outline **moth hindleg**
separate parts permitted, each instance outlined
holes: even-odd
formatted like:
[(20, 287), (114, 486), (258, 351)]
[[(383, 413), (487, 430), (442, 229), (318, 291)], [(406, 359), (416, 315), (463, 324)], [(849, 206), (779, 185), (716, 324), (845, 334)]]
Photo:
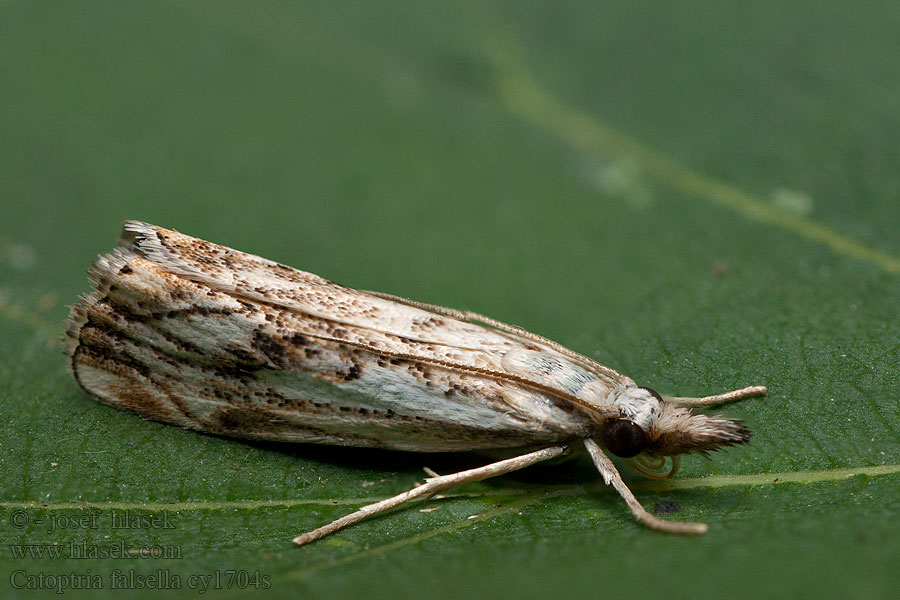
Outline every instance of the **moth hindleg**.
[(553, 446), (516, 457), (497, 462), (481, 467), (443, 476), (439, 475), (427, 478), (425, 483), (403, 493), (369, 505), (363, 506), (357, 511), (336, 520), (331, 523), (295, 537), (292, 542), (298, 546), (304, 545), (371, 516), (385, 511), (410, 501), (422, 498), (427, 499), (439, 492), (470, 482), (478, 481), (512, 472), (561, 455), (569, 451), (567, 446)]

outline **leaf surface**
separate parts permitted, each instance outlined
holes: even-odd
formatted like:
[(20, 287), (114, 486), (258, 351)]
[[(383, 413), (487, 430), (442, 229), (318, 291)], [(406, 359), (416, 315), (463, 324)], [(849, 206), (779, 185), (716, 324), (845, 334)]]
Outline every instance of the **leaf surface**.
[[(696, 3), (663, 7), (488, 3), (335, 5), (215, 2), (89, 3), (62, 7), (12, 0), (0, 4), (0, 341), (0, 595), (17, 598), (39, 572), (50, 589), (89, 573), (102, 589), (72, 593), (95, 597), (193, 594), (205, 587), (238, 596), (268, 589), (302, 597), (537, 597), (566, 596), (691, 597), (896, 597), (900, 487), (900, 230), (898, 226), (900, 10), (892, 3), (866, 12), (853, 5)], [(476, 484), (372, 519), (301, 550), (290, 547), (290, 538), (374, 500), (409, 489), (429, 467), (443, 474), (486, 463), (485, 456), (405, 454), (324, 447), (255, 444), (206, 436), (142, 420), (96, 403), (79, 390), (66, 371), (59, 343), (68, 305), (89, 288), (83, 272), (96, 254), (110, 249), (125, 218), (149, 221), (307, 270), (344, 284), (482, 312), (552, 338), (667, 394), (704, 395), (752, 384), (768, 384), (770, 396), (721, 408), (723, 414), (744, 419), (755, 433), (753, 445), (686, 461), (670, 483), (628, 478), (643, 505), (669, 518), (709, 522), (705, 538), (676, 538), (642, 529), (583, 457)]]

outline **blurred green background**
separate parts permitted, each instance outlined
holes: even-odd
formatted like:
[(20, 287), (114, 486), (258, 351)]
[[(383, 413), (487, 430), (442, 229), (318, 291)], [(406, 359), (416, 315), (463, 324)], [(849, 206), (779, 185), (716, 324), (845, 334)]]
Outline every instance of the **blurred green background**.
[[(895, 598), (900, 584), (900, 407), (898, 298), (900, 294), (900, 62), (900, 10), (896, 3), (594, 3), (323, 3), (187, 1), (57, 3), (3, 0), (0, 9), (0, 596), (29, 597), (21, 585), (61, 585), (87, 573), (104, 587), (84, 596), (155, 596), (153, 589), (112, 590), (155, 574), (169, 597), (194, 595), (199, 576), (220, 575), (218, 592), (238, 596), (268, 589), (301, 597), (587, 597), (748, 598), (761, 596)], [(750, 384), (769, 384), (770, 397), (722, 408), (755, 431), (754, 445), (687, 461), (673, 483), (631, 481), (645, 507), (678, 510), (668, 518), (708, 521), (711, 533), (701, 539), (676, 538), (640, 528), (583, 457), (460, 489), (450, 498), (400, 509), (298, 551), (289, 538), (371, 500), (402, 491), (422, 477), (424, 465), (444, 473), (485, 463), (478, 455), (416, 455), (319, 447), (286, 447), (221, 439), (160, 425), (99, 405), (79, 390), (66, 371), (59, 344), (68, 305), (89, 288), (84, 273), (95, 254), (111, 248), (124, 219), (144, 220), (283, 262), (349, 285), (481, 312), (546, 335), (666, 393), (703, 395)], [(25, 558), (16, 554), (28, 543), (74, 548), (166, 548), (178, 555), (164, 558)], [(112, 514), (167, 517), (171, 524), (114, 529)]]

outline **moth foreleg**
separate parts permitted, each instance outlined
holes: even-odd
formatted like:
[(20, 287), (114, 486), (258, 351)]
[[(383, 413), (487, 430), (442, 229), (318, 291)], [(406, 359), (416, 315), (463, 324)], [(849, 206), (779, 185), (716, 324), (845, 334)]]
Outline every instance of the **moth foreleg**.
[(607, 457), (598, 444), (591, 439), (585, 439), (584, 443), (594, 463), (597, 467), (607, 485), (612, 485), (626, 503), (635, 517), (651, 529), (671, 533), (686, 535), (704, 535), (708, 529), (705, 523), (682, 522), (668, 521), (660, 519), (646, 511), (638, 501), (622, 479), (611, 460)]
[(750, 386), (736, 390), (721, 394), (699, 398), (685, 397), (678, 397), (662, 396), (665, 401), (681, 406), (688, 407), (695, 407), (714, 406), (751, 397), (767, 395), (767, 386), (757, 386)]
[(427, 478), (425, 483), (393, 497), (362, 507), (357, 511), (336, 520), (331, 523), (295, 537), (292, 542), (298, 546), (304, 545), (364, 519), (388, 510), (410, 501), (422, 498), (426, 499), (440, 492), (466, 483), (478, 481), (512, 472), (561, 455), (568, 451), (568, 446), (554, 446), (477, 468), (446, 475), (438, 475)]

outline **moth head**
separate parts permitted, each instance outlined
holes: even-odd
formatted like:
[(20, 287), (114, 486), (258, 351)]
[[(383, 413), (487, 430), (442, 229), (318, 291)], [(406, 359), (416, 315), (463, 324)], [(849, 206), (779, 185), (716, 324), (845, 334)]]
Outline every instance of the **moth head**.
[(631, 387), (621, 390), (613, 401), (619, 409), (622, 416), (607, 420), (602, 435), (602, 442), (612, 454), (624, 458), (631, 458), (641, 454), (656, 457), (674, 456), (694, 452), (704, 454), (730, 446), (748, 443), (752, 433), (738, 420), (692, 413), (690, 409), (666, 401), (656, 392), (648, 388)]

